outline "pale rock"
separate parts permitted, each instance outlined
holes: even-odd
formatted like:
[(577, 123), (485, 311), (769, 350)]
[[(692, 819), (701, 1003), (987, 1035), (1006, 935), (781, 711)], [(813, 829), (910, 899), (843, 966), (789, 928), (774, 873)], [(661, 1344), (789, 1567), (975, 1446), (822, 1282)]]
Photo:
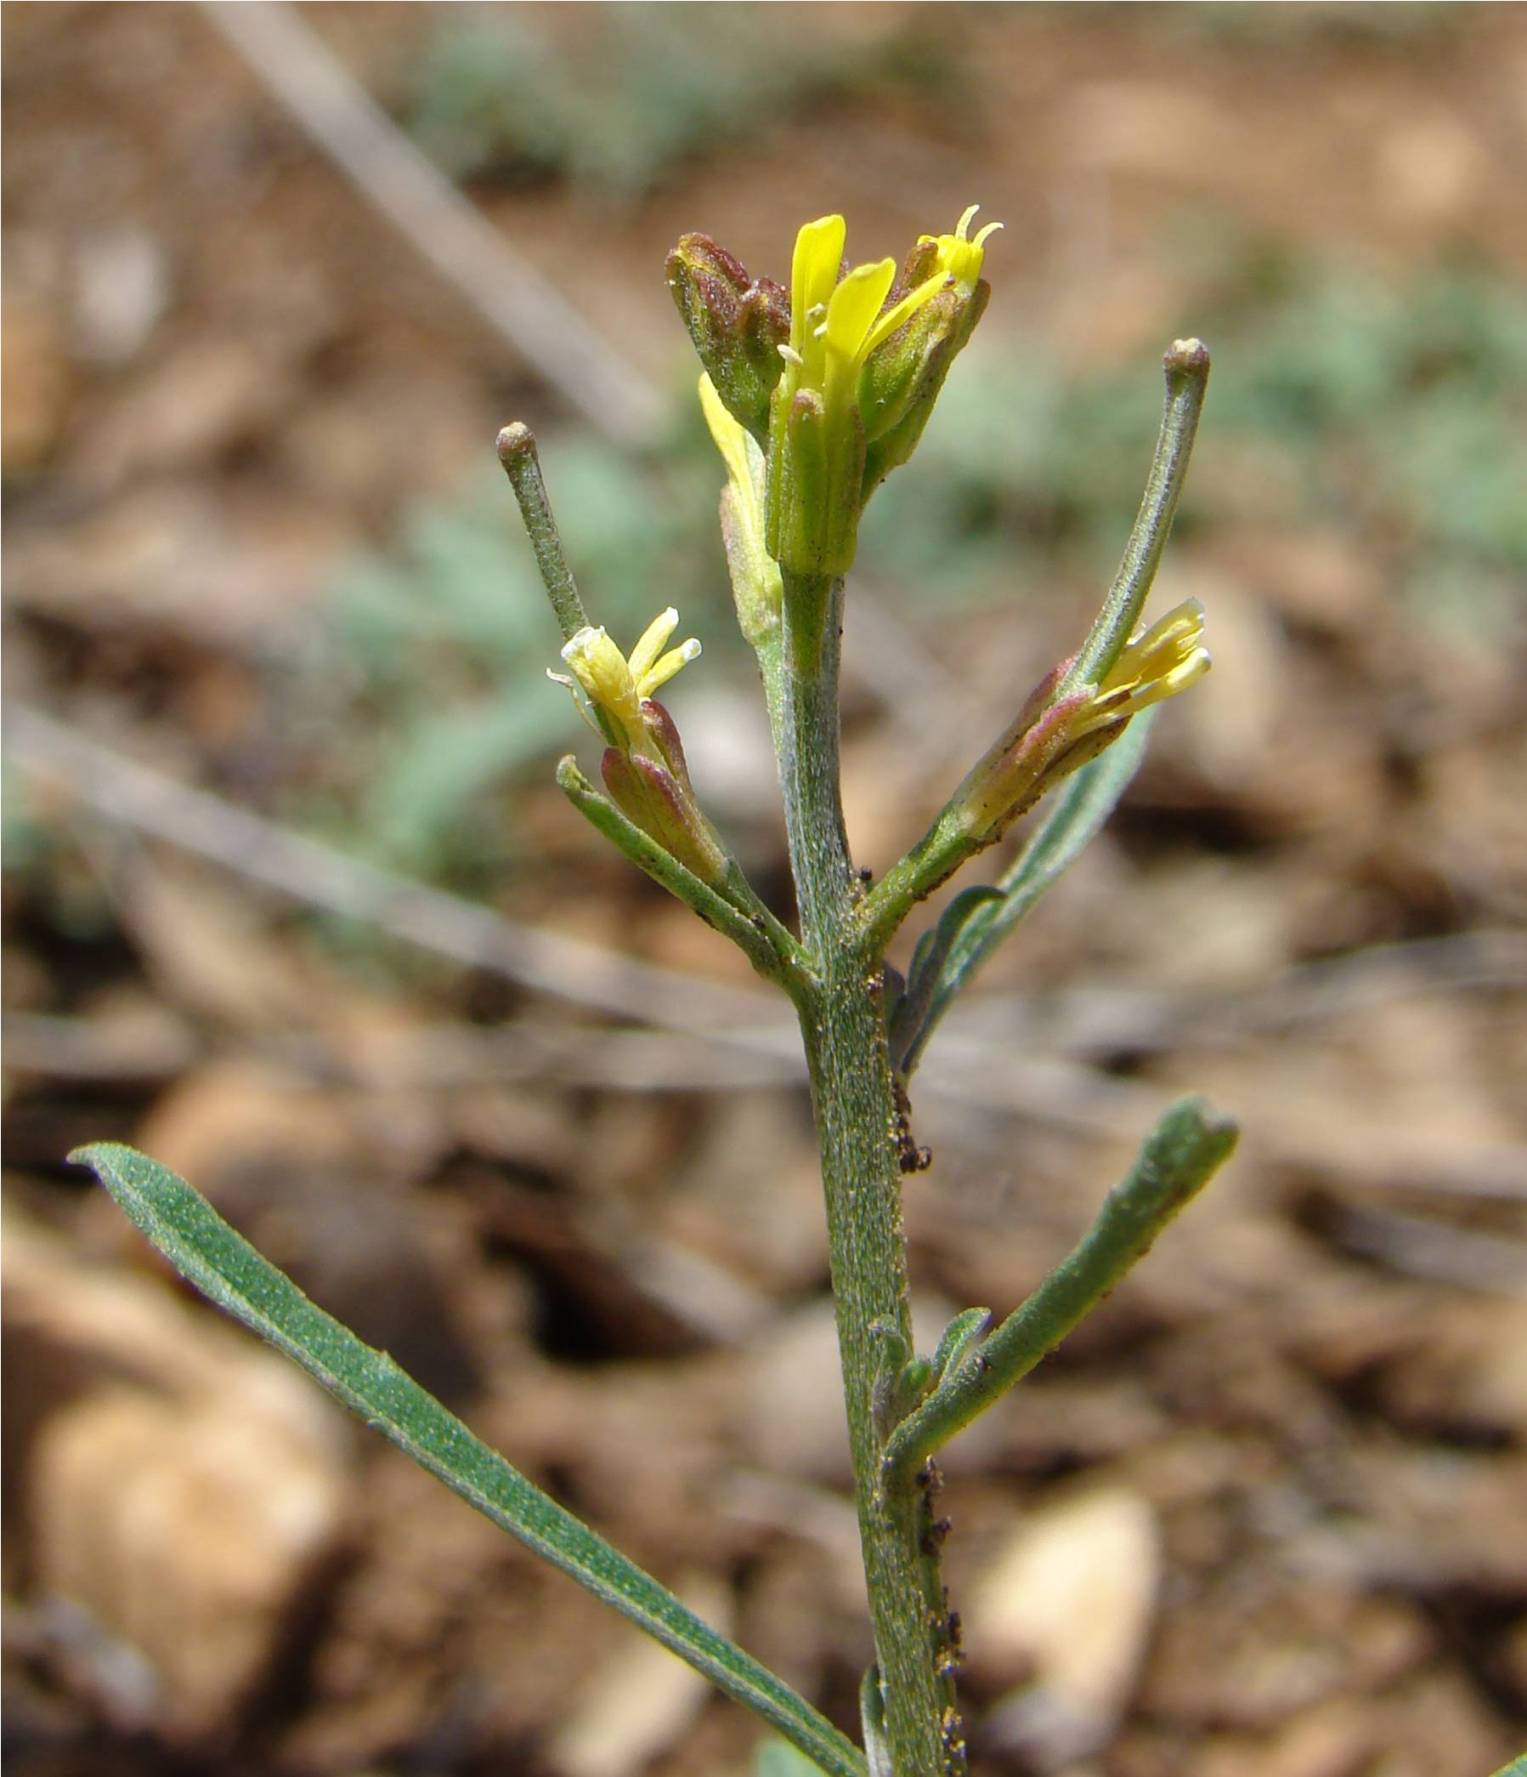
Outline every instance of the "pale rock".
[(1040, 1509), (999, 1549), (963, 1602), (964, 1641), (976, 1675), (992, 1686), (1027, 1678), (998, 1703), (988, 1725), (998, 1738), (1044, 1769), (1089, 1756), (1107, 1745), (1127, 1706), (1151, 1627), (1161, 1575), (1160, 1536), (1152, 1510), (1142, 1497), (1121, 1487), (1096, 1489)]
[[(633, 1632), (618, 1652), (571, 1698), (569, 1718), (551, 1745), (551, 1762), (569, 1777), (629, 1777), (681, 1740), (711, 1695), (709, 1681), (658, 1643)], [(731, 1601), (729, 1591), (712, 1576), (696, 1574), (678, 1583), (677, 1594), (688, 1607), (723, 1635), (730, 1631)]]
[(117, 222), (84, 233), (76, 245), (74, 323), (76, 350), (92, 362), (111, 367), (123, 366), (139, 354), (165, 310), (171, 294), (167, 257), (161, 243), (145, 229)]
[(811, 1302), (783, 1318), (760, 1341), (750, 1356), (749, 1372), (741, 1402), (743, 1440), (751, 1460), (773, 1472), (845, 1486), (852, 1482), (833, 1309), (826, 1298)]
[(81, 1262), (52, 1236), (8, 1215), (5, 1259), (7, 1343), (15, 1377), (6, 1399), (14, 1453), (25, 1477), (22, 1499), (29, 1575), (45, 1621), (89, 1627), (65, 1636), (64, 1657), (94, 1644), (102, 1674), (137, 1656), (152, 1677), (138, 1689), (146, 1726), (177, 1739), (195, 1739), (224, 1728), (269, 1670), (296, 1607), (335, 1546), (346, 1480), (346, 1449), (337, 1412), (285, 1362), (177, 1299), (163, 1285)]

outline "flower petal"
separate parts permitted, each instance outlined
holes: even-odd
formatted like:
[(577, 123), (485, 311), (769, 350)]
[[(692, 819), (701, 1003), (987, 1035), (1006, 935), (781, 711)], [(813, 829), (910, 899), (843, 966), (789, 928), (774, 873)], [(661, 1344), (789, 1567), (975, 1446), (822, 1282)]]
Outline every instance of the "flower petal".
[(621, 722), (632, 723), (639, 719), (639, 697), (627, 661), (602, 627), (585, 627), (574, 635), (561, 650), (562, 655), (591, 701)]
[(888, 258), (854, 268), (833, 291), (828, 305), (825, 337), (829, 356), (852, 361), (859, 357), (894, 280), (896, 269), (894, 260)]
[(846, 224), (843, 216), (834, 214), (803, 225), (798, 232), (792, 263), (791, 308), (791, 345), (798, 352), (803, 352), (811, 331), (810, 310), (828, 302), (836, 284), (846, 238)]
[(699, 656), (702, 650), (698, 639), (691, 638), (658, 659), (655, 664), (641, 674), (639, 680), (640, 695), (645, 699), (667, 682), (685, 665)]
[(942, 269), (901, 299), (875, 321), (864, 342), (861, 355), (866, 358), (881, 344), (901, 327), (941, 289), (946, 281), (946, 275)]
[(666, 646), (678, 624), (678, 610), (670, 606), (658, 615), (643, 633), (629, 656), (629, 670), (633, 679), (639, 682), (647, 672)]
[(745, 488), (751, 493), (752, 480), (748, 449), (748, 435), (745, 429), (724, 406), (709, 376), (703, 374), (699, 380), (699, 396), (703, 414), (713, 440), (725, 463), (730, 480), (741, 489)]

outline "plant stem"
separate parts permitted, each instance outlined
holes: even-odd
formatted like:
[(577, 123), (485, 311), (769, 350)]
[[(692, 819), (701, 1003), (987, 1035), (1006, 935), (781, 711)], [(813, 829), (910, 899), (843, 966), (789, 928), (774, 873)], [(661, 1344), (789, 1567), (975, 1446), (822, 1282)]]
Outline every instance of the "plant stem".
[(1143, 498), (1117, 574), (1103, 606), (1056, 696), (1061, 698), (1083, 684), (1099, 682), (1127, 644), (1152, 585), (1170, 530), (1188, 467), (1208, 381), (1210, 358), (1207, 347), (1197, 339), (1175, 341), (1163, 357), (1166, 397), (1155, 453)]
[(736, 943), (760, 975), (779, 983), (793, 999), (799, 994), (805, 954), (793, 936), (763, 906), (733, 860), (720, 887), (706, 883), (633, 822), (608, 798), (597, 791), (570, 754), (560, 762), (555, 776), (559, 787), (586, 819), (639, 868), (693, 910), (707, 924)]
[(938, 1777), (961, 1764), (959, 1728), (949, 1678), (940, 1668), (944, 1610), (933, 1546), (927, 1537), (927, 1506), (914, 1477), (883, 1482), (883, 1437), (875, 1412), (875, 1390), (888, 1350), (911, 1350), (905, 1241), (901, 1218), (900, 1109), (886, 1041), (880, 961), (859, 943), (857, 913), (861, 893), (848, 852), (839, 793), (837, 685), (843, 582), (785, 575), (780, 766), (803, 941), (815, 959), (816, 982), (799, 1004), (822, 1160), (832, 1278), (865, 1573), (885, 1710), (885, 1731), (896, 1777)]
[(566, 557), (544, 483), (535, 438), (524, 422), (513, 422), (498, 433), (497, 452), (512, 487), (535, 558), (565, 642), (589, 625), (571, 568)]

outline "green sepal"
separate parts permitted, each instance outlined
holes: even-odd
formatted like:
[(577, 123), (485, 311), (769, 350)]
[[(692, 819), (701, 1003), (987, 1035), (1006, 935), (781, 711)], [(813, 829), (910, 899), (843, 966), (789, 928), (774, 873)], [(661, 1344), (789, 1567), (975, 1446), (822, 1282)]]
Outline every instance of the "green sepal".
[[(968, 342), (990, 299), (990, 286), (982, 279), (967, 294), (952, 282), (932, 298), (907, 324), (873, 353), (860, 374), (859, 404), (869, 442), (862, 488), (864, 500), (890, 472), (910, 459), (932, 414), (954, 359)], [(907, 264), (897, 286), (913, 287), (922, 277), (916, 255)], [(931, 256), (931, 243), (921, 251)]]
[(769, 438), (766, 532), (768, 550), (784, 571), (805, 579), (845, 575), (855, 559), (866, 446), (861, 423), (852, 408), (829, 414), (820, 392), (802, 388), (789, 397), (783, 382), (773, 397)]
[(611, 746), (602, 757), (601, 774), (609, 796), (622, 813), (698, 879), (714, 889), (727, 878), (728, 859), (689, 796), (666, 767), (645, 755), (624, 753)]
[(720, 495), (720, 527), (739, 626), (743, 636), (756, 652), (762, 652), (777, 640), (781, 624), (782, 582), (778, 564), (769, 556), (754, 526), (748, 523), (739, 509), (739, 495), (729, 482)]

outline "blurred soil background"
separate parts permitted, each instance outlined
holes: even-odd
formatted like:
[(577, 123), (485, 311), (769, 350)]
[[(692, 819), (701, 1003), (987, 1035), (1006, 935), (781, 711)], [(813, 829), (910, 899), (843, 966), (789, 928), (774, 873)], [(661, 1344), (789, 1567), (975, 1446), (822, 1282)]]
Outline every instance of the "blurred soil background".
[[(757, 691), (734, 633), (713, 510), (720, 483), (661, 266), (677, 234), (698, 227), (779, 278), (800, 220), (842, 208), (855, 260), (895, 253), (982, 201), (994, 302), (915, 459), (877, 499), (850, 608), (846, 799), (859, 861), (883, 870), (1086, 621), (1116, 562), (1149, 459), (1164, 345), (1198, 332), (1216, 359), (1194, 473), (1153, 608), (1203, 598), (1216, 670), (1160, 720), (1150, 761), (1106, 835), (1017, 935), (937, 1041), (916, 1086), (916, 1131), (937, 1162), (906, 1191), (921, 1319), (1015, 1302), (1066, 1249), (1167, 1099), (1198, 1085), (1245, 1121), (1238, 1161), (1083, 1333), (949, 1454), (946, 1503), (976, 1771), (1024, 1777), (1485, 1777), (1527, 1740), (1527, 813), (1522, 683), (1527, 637), (1527, 14), (1519, 7), (257, 6), (236, 24), (191, 4), (4, 8), (6, 768), (6, 1750), (16, 1777), (531, 1773), (575, 1777), (747, 1772), (754, 1722), (480, 1520), (173, 1282), (64, 1153), (84, 1139), (128, 1138), (186, 1174), (308, 1290), (849, 1728), (867, 1651), (811, 1139), (789, 1023), (726, 946), (597, 843), (549, 783), (554, 757), (589, 740), (545, 672), (558, 640), (491, 450), (503, 421), (531, 422), (588, 605), (625, 643), (667, 601), (706, 648), (671, 696), (702, 795), (783, 912), (782, 834)], [(292, 115), (331, 96), (312, 55), (352, 81), (324, 147)]]

